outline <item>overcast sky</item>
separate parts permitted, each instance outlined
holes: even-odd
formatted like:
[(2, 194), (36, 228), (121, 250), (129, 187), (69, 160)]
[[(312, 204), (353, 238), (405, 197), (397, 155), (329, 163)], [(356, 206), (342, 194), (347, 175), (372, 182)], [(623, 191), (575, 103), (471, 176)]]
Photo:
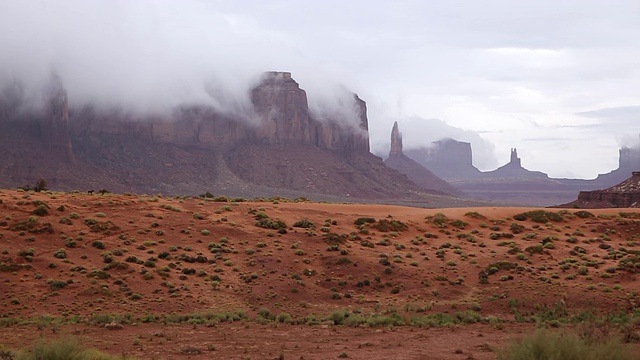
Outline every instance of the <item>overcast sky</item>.
[(591, 178), (616, 168), (619, 146), (640, 144), (640, 0), (443, 0), (367, 1), (297, 0), (211, 1), (93, 0), (1, 0), (0, 5), (0, 81), (23, 76), (33, 88), (54, 69), (62, 77), (72, 102), (95, 101), (116, 102), (128, 100), (141, 108), (185, 102), (211, 102), (215, 105), (246, 106), (246, 89), (256, 82), (256, 74), (266, 70), (289, 71), (307, 92), (312, 106), (328, 106), (335, 103), (341, 85), (359, 94), (368, 103), (372, 152), (387, 154), (392, 123), (398, 120), (406, 147), (421, 146), (446, 135), (473, 143), (475, 165), (486, 171), (508, 162), (510, 148), (516, 146), (525, 168), (547, 172), (550, 176)]

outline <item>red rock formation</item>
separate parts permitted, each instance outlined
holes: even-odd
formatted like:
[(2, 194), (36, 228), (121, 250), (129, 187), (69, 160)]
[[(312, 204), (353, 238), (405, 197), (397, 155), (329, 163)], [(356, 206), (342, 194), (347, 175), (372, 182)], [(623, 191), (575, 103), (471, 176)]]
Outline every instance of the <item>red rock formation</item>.
[[(365, 103), (355, 95), (351, 98), (355, 111), (348, 114), (335, 113), (317, 120), (309, 111), (306, 94), (288, 73), (271, 72), (264, 75), (262, 82), (250, 92), (253, 108), (244, 113), (219, 112), (209, 107), (184, 106), (163, 117), (137, 116), (120, 109), (106, 110), (89, 106), (73, 109), (69, 115), (64, 90), (54, 87), (47, 112), (52, 114), (27, 125), (17, 137), (0, 132), (0, 149), (12, 149), (4, 159), (0, 159), (0, 173), (13, 175), (0, 177), (0, 186), (19, 186), (44, 176), (53, 188), (67, 190), (93, 187), (119, 191), (174, 194), (192, 194), (221, 191), (228, 195), (243, 196), (283, 195), (292, 197), (328, 195), (397, 200), (404, 199), (417, 202), (429, 201), (425, 192), (401, 174), (385, 166), (382, 160), (369, 152), (368, 127)], [(41, 154), (56, 154), (61, 151), (40, 150), (38, 141), (45, 136), (51, 139), (51, 145), (68, 144), (65, 129), (69, 122), (73, 147), (60, 147), (73, 152), (77, 161), (73, 166), (61, 166), (59, 154), (45, 161)], [(6, 140), (13, 137), (20, 142), (9, 146)], [(24, 146), (35, 142), (36, 146)]]
[(401, 173), (406, 175), (408, 179), (425, 190), (433, 191), (445, 194), (460, 196), (464, 194), (463, 192), (448, 183), (444, 180), (435, 175), (428, 169), (403, 154), (401, 132), (400, 134), (397, 122), (394, 122), (391, 134), (391, 146), (389, 156), (385, 161), (385, 164)]
[(392, 129), (391, 136), (391, 145), (390, 150), (389, 157), (399, 156), (402, 155), (403, 150), (401, 133), (399, 132), (398, 125), (397, 121), (395, 121)]
[(3, 186), (10, 186), (32, 184), (39, 178), (45, 178), (52, 188), (73, 178), (82, 177), (85, 168), (75, 168), (75, 160), (69, 128), (69, 122), (70, 118), (67, 95), (59, 78), (54, 74), (42, 92), (41, 102), (31, 108), (27, 108), (21, 85), (17, 82), (3, 89), (0, 95), (0, 146), (3, 157), (0, 162), (0, 171)]
[(251, 116), (257, 118), (254, 122), (242, 120), (232, 114), (221, 114), (209, 108), (199, 107), (189, 107), (178, 109), (174, 115), (166, 119), (134, 119), (129, 114), (119, 111), (101, 113), (89, 108), (83, 109), (73, 122), (73, 133), (77, 136), (92, 136), (108, 134), (123, 135), (157, 143), (196, 144), (225, 148), (230, 148), (247, 143), (256, 144), (285, 145), (312, 145), (327, 150), (348, 153), (356, 152), (369, 153), (368, 126), (365, 103), (354, 95), (354, 101), (358, 110), (360, 129), (352, 129), (341, 119), (316, 120), (310, 117), (306, 93), (291, 76), (289, 72), (269, 72), (264, 75), (260, 84), (251, 91), (251, 98), (254, 108)]
[(309, 117), (308, 106), (306, 92), (300, 88), (298, 83), (292, 79), (290, 72), (269, 72), (264, 74), (261, 82), (252, 92), (252, 101), (255, 111), (259, 117), (259, 124), (255, 129), (257, 143), (282, 145), (291, 144), (311, 144), (315, 134), (316, 130)]
[(636, 208), (640, 207), (640, 171), (633, 171), (632, 177), (619, 184), (607, 189), (591, 191), (581, 191), (578, 196), (577, 200), (567, 204), (562, 205), (559, 207), (590, 208)]

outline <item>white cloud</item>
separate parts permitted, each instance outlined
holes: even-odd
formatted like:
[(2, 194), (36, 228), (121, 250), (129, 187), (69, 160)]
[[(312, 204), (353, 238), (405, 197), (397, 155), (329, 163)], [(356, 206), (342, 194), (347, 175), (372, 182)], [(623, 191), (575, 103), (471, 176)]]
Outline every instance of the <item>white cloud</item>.
[[(482, 138), (494, 143), (498, 158), (507, 160), (509, 147), (517, 147), (525, 165), (558, 176), (569, 173), (589, 178), (616, 166), (617, 146), (624, 133), (639, 133), (637, 122), (626, 121), (624, 132), (611, 119), (575, 115), (596, 109), (640, 106), (640, 21), (640, 2), (633, 0), (519, 0), (444, 0), (370, 1), (218, 0), (214, 1), (126, 0), (3, 0), (0, 5), (0, 80), (20, 75), (32, 89), (55, 68), (63, 78), (73, 101), (127, 102), (141, 109), (162, 107), (181, 102), (203, 102), (220, 106), (229, 101), (239, 106), (247, 102), (246, 93), (263, 70), (288, 70), (307, 92), (313, 107), (336, 103), (336, 90), (343, 86), (354, 91), (369, 103), (372, 143), (377, 144), (387, 138), (393, 119), (440, 118), (452, 127), (482, 133)], [(405, 133), (429, 133), (430, 123), (419, 122), (402, 128)], [(221, 98), (211, 97), (204, 84), (223, 90)]]

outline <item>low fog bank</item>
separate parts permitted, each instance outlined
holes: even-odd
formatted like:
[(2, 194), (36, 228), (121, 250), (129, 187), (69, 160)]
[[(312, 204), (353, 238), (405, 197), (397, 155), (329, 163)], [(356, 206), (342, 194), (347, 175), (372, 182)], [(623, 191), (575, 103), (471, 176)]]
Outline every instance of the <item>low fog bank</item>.
[[(310, 109), (315, 118), (341, 120), (350, 125), (358, 124), (356, 104), (352, 93), (345, 90), (335, 73), (323, 70), (297, 51), (289, 35), (266, 29), (246, 16), (218, 11), (214, 4), (193, 0), (176, 2), (143, 0), (138, 1), (110, 0), (11, 1), (0, 2), (0, 85), (1, 91), (19, 93), (25, 107), (40, 107), (54, 76), (58, 76), (67, 91), (71, 106), (77, 107), (89, 105), (99, 108), (120, 108), (140, 115), (165, 114), (178, 106), (201, 105), (210, 106), (223, 113), (250, 114), (252, 108), (250, 92), (259, 83), (263, 72), (271, 70), (289, 71), (308, 93)], [(314, 84), (306, 84), (302, 79), (312, 79)]]

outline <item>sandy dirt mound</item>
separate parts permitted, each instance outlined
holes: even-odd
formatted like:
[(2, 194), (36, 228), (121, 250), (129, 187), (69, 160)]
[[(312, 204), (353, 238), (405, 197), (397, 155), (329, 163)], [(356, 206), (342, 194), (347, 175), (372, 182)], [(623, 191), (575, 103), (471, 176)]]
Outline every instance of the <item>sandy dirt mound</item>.
[(259, 202), (129, 195), (99, 195), (5, 191), (0, 191), (0, 295), (2, 303), (1, 331), (7, 345), (22, 346), (41, 335), (48, 338), (67, 332), (114, 354), (133, 354), (143, 358), (179, 358), (189, 354), (186, 345), (197, 348), (191, 356), (203, 358), (217, 357), (286, 358), (335, 358), (344, 351), (350, 358), (389, 358), (398, 353), (402, 358), (477, 359), (496, 358), (490, 348), (503, 345), (513, 333), (533, 331), (536, 322), (556, 326), (580, 313), (630, 315), (640, 306), (640, 289), (636, 273), (640, 268), (640, 212), (621, 212), (614, 209), (553, 211), (523, 208), (483, 208), (425, 209), (395, 206), (312, 203), (272, 199)]

